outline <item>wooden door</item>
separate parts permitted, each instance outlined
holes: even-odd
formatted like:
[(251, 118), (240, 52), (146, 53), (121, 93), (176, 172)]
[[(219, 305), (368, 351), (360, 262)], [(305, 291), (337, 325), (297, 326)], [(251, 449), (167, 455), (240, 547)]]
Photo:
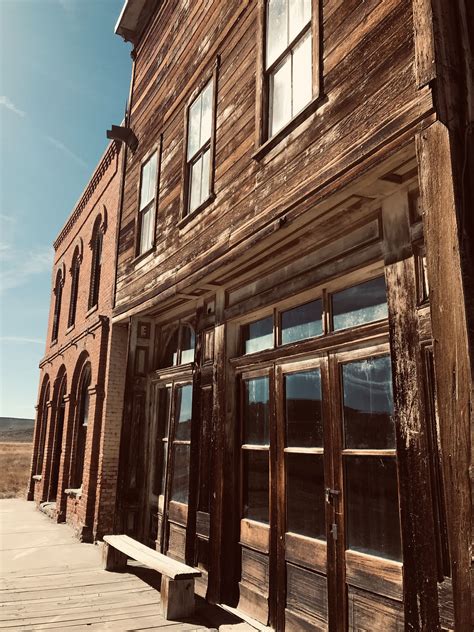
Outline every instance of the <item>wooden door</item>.
[(148, 522), (148, 544), (157, 550), (161, 550), (164, 521), (165, 498), (166, 488), (170, 425), (172, 410), (172, 393), (173, 387), (172, 383), (159, 383), (153, 382), (151, 386), (151, 403), (150, 450), (150, 459), (147, 506)]
[(274, 432), (275, 428), (273, 398), (269, 397), (274, 388), (274, 369), (264, 369), (243, 373), (239, 381), (240, 425), (240, 444), (239, 545), (239, 553), (241, 568), (239, 587), (239, 608), (262, 623), (267, 624), (269, 616), (270, 576), (270, 563), (275, 561), (270, 555), (271, 547), (271, 518), (273, 506), (271, 506), (270, 491), (276, 482), (276, 473), (274, 465)]
[(330, 494), (329, 499), (334, 509), (334, 525), (331, 529), (336, 558), (337, 592), (336, 603), (340, 605), (334, 615), (336, 622), (334, 629), (370, 629), (403, 630), (402, 593), (402, 565), (395, 432), (393, 417), (392, 383), (391, 362), (388, 345), (331, 354), (330, 359), (330, 391), (333, 409), (333, 451), (334, 494)]
[(278, 596), (276, 600), (276, 613), (272, 620), (278, 622), (276, 628), (290, 630), (326, 630), (328, 625), (328, 554), (327, 539), (333, 514), (327, 512), (326, 489), (330, 489), (331, 469), (331, 443), (328, 402), (322, 395), (328, 391), (328, 365), (326, 357), (302, 362), (293, 362), (277, 367), (276, 396), (278, 437), (277, 460), (279, 476), (277, 495), (279, 506), (277, 528), (277, 558)]

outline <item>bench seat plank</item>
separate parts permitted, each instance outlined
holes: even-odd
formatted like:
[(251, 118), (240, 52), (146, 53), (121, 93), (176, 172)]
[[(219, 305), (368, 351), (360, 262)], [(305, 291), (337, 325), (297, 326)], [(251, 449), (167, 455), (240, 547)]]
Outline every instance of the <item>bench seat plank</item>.
[(108, 545), (116, 549), (125, 555), (156, 571), (174, 580), (189, 579), (201, 576), (201, 571), (172, 559), (167, 556), (155, 551), (126, 535), (107, 535), (102, 538)]

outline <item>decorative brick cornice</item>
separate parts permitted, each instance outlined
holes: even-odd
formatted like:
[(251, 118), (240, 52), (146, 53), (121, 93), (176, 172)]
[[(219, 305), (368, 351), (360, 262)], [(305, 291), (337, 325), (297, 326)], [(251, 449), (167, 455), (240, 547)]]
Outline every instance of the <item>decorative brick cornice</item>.
[(82, 196), (57, 237), (53, 244), (56, 251), (76, 222), (90, 199), (113, 160), (117, 155), (119, 151), (119, 144), (113, 141), (109, 146), (95, 170)]

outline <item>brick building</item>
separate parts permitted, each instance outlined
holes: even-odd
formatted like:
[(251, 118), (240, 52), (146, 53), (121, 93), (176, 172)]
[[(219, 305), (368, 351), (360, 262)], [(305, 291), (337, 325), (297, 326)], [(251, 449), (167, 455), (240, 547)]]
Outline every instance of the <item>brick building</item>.
[(40, 363), (40, 379), (30, 485), (28, 497), (46, 508), (55, 519), (71, 523), (83, 540), (91, 540), (112, 529), (112, 522), (116, 483), (116, 468), (120, 429), (117, 423), (121, 416), (124, 372), (121, 351), (121, 328), (112, 328), (110, 320), (115, 278), (116, 235), (121, 178), (121, 147), (113, 141), (107, 148), (79, 201), (54, 242), (54, 262), (52, 276), (52, 293), (45, 354)]

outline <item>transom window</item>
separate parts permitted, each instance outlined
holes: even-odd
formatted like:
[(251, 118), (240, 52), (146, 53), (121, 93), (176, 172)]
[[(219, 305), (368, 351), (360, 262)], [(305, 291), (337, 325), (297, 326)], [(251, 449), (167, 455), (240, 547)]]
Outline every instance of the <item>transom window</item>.
[(155, 204), (157, 180), (157, 151), (143, 164), (141, 171), (139, 206), (138, 235), (138, 256), (147, 252), (154, 246), (155, 216)]
[(312, 11), (312, 0), (267, 0), (265, 64), (266, 81), (268, 89), (269, 118), (268, 131), (269, 138), (281, 129), (313, 99), (312, 33), (311, 25)]
[(211, 196), (211, 148), (212, 144), (214, 80), (210, 80), (190, 106), (188, 112), (188, 126), (186, 159), (188, 188), (187, 201), (185, 208), (185, 215), (194, 212)]
[(183, 323), (165, 338), (165, 347), (161, 354), (157, 348), (157, 355), (159, 368), (163, 368), (190, 363), (194, 361), (195, 351), (195, 332), (191, 325), (187, 323)]
[[(246, 354), (274, 348), (276, 344), (283, 345), (294, 343), (321, 335), (386, 319), (388, 315), (385, 282), (385, 278), (382, 276), (331, 294), (325, 300), (321, 298), (278, 312), (274, 315), (269, 315), (241, 326), (241, 353)], [(279, 320), (279, 333), (278, 337), (274, 326), (276, 315)], [(325, 318), (325, 312), (330, 313), (332, 317)], [(328, 326), (323, 324), (328, 320)]]

